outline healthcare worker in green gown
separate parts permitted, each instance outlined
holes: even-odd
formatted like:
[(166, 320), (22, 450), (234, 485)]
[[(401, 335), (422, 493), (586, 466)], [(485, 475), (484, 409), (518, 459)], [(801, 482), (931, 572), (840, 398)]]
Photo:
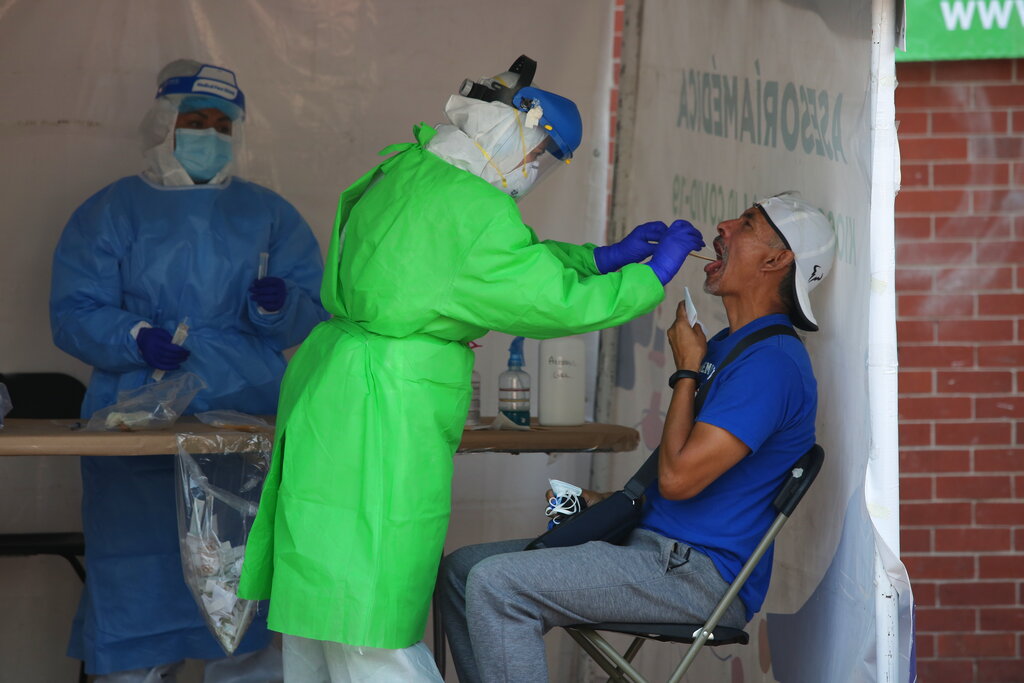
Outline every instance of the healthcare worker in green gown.
[(548, 168), (568, 165), (583, 133), (579, 112), (570, 99), (530, 86), (536, 63), (523, 56), (505, 73), (478, 83), (468, 82), (446, 102), (447, 125), (414, 127), (415, 142), (389, 146), (381, 154), (391, 156), (342, 192), (320, 297), (333, 317), (315, 328), (289, 364), (282, 387), (272, 463), (248, 543), (239, 593), (247, 599), (271, 598), (268, 627), (284, 633), (285, 681), (441, 680), (426, 645), (421, 643), (449, 518), (453, 456), (461, 438), (471, 392), (473, 356), (467, 343), (492, 330), (535, 338), (559, 337), (617, 325), (653, 310), (688, 253), (704, 245), (699, 232), (687, 222), (641, 224), (620, 243), (602, 247), (541, 241), (522, 219), (516, 203)]

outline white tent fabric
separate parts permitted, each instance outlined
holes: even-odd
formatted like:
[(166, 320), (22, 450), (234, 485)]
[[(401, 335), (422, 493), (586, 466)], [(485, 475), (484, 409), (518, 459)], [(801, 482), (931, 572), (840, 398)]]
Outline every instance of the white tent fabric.
[[(411, 141), (413, 124), (443, 122), (443, 105), (465, 78), (479, 79), (502, 72), (523, 52), (538, 61), (537, 84), (576, 100), (584, 117), (585, 137), (572, 166), (544, 180), (522, 204), (525, 219), (544, 237), (578, 242), (599, 240), (605, 231), (612, 2), (525, 0), (513, 8), (500, 0), (389, 2), (366, 0), (248, 0), (244, 2), (163, 2), (159, 0), (2, 0), (0, 6), (0, 140), (4, 219), (0, 224), (0, 372), (59, 371), (88, 380), (89, 369), (51, 345), (48, 315), (50, 264), (54, 247), (71, 211), (106, 184), (142, 169), (138, 125), (154, 97), (156, 72), (171, 59), (191, 57), (234, 68), (247, 99), (246, 147), (240, 174), (278, 192), (298, 208), (324, 246), (333, 223), (339, 192), (379, 161), (378, 150), (391, 143)], [(65, 565), (50, 558), (22, 558), (0, 562), (0, 594), (7, 618), (0, 620), (0, 680), (37, 681), (73, 680), (77, 664), (62, 656), (81, 584)], [(448, 546), (540, 533), (545, 524), (543, 494), (549, 478), (585, 482), (590, 455), (569, 455), (552, 461), (540, 455), (481, 454), (459, 458), (453, 489), (455, 507)], [(66, 531), (79, 528), (80, 485), (76, 458), (5, 458), (0, 464), (0, 532)], [(478, 352), (484, 414), (495, 414), (498, 374), (504, 369), (509, 336), (491, 334)], [(577, 664), (573, 645), (552, 669), (563, 680)], [(536, 342), (527, 345), (527, 361), (536, 364)]]
[[(831, 2), (807, 0), (757, 3), (736, 0), (646, 0), (633, 11), (636, 53), (626, 48), (624, 60), (637, 59), (635, 84), (625, 82), (619, 157), (626, 165), (617, 169), (613, 219), (619, 233), (650, 214), (691, 219), (710, 241), (717, 222), (739, 215), (755, 198), (794, 189), (829, 215), (839, 240), (833, 272), (811, 295), (821, 331), (803, 335), (814, 362), (820, 394), (817, 438), (826, 451), (826, 467), (777, 544), (772, 586), (764, 608), (751, 622), (752, 646), (724, 653), (704, 651), (692, 671), (696, 680), (771, 681), (909, 681), (913, 675), (911, 593), (905, 570), (899, 561), (896, 417), (893, 210), (898, 165), (893, 117), (895, 20), (892, 1)], [(645, 449), (656, 447), (670, 395), (664, 382), (673, 368), (665, 334), (687, 285), (710, 335), (728, 325), (720, 301), (701, 292), (703, 261), (691, 260), (669, 287), (667, 299), (654, 313), (620, 328), (613, 420), (640, 428)], [(610, 483), (625, 480), (637, 464), (618, 461), (602, 476)], [(648, 654), (649, 664), (668, 666), (674, 654)]]
[[(724, 662), (708, 651), (695, 668), (696, 680), (734, 680), (906, 681), (909, 667), (909, 587), (898, 559), (891, 228), (895, 138), (892, 128), (891, 0), (773, 0), (630, 0), (628, 10), (640, 17), (639, 80), (631, 93), (635, 114), (616, 142), (624, 164), (617, 189), (617, 230), (654, 218), (689, 217), (708, 235), (717, 221), (740, 212), (755, 196), (795, 187), (832, 214), (839, 238), (839, 260), (831, 276), (813, 295), (823, 331), (808, 337), (822, 390), (819, 435), (829, 457), (825, 471), (779, 542), (774, 586), (764, 610), (751, 626), (756, 642)], [(523, 52), (539, 60), (538, 83), (576, 98), (584, 114), (585, 139), (572, 168), (538, 187), (523, 205), (527, 219), (544, 237), (599, 242), (605, 214), (611, 1), (520, 2), (511, 13), (506, 2), (327, 0), (253, 0), (243, 3), (169, 3), (152, 0), (7, 0), (0, 4), (0, 142), (6, 219), (0, 227), (0, 371), (60, 370), (87, 379), (87, 369), (51, 346), (46, 312), (51, 251), (70, 212), (100, 186), (141, 169), (136, 128), (152, 97), (155, 72), (169, 60), (186, 55), (235, 68), (249, 105), (243, 175), (274, 189), (298, 206), (322, 242), (328, 236), (338, 192), (373, 163), (380, 146), (409, 139), (412, 123), (440, 121), (444, 101), (463, 78), (490, 76)], [(539, 496), (549, 477), (583, 483), (587, 466), (584, 456), (546, 462), (497, 454), (467, 458), (456, 467), (456, 509), (449, 546), (530, 533), (541, 525)], [(78, 587), (62, 566), (20, 559), (0, 567), (8, 618), (0, 627), (0, 679), (57, 680), (73, 676), (74, 664), (60, 658)], [(657, 438), (667, 398), (665, 328), (685, 284), (699, 293), (699, 269), (690, 263), (671, 287), (664, 307), (621, 330), (616, 422), (638, 425), (649, 448)], [(77, 525), (77, 462), (21, 458), (0, 463), (3, 532), (66, 530)], [(488, 336), (478, 354), (484, 379), (484, 412), (491, 414), (508, 338)], [(572, 646), (551, 652), (555, 680), (569, 680), (579, 666)], [(718, 301), (696, 294), (702, 321), (725, 324)], [(619, 484), (635, 467), (624, 457), (614, 468)]]

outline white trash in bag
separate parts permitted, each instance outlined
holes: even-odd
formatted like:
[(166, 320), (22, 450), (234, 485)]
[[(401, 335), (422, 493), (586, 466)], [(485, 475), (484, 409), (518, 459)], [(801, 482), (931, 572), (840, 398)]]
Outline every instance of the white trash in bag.
[(118, 392), (117, 403), (95, 411), (86, 425), (86, 430), (93, 431), (115, 430), (128, 431), (162, 429), (175, 423), (198, 392), (207, 386), (200, 376), (190, 372), (180, 372), (170, 379)]
[(269, 465), (272, 444), (268, 434), (232, 432), (199, 435), (184, 433), (177, 436), (178, 446), (176, 488), (179, 543), (185, 580), (209, 627), (226, 654), (231, 655), (239, 645), (256, 612), (258, 602), (238, 598), (237, 592), (248, 534), (256, 514), (259, 498)]

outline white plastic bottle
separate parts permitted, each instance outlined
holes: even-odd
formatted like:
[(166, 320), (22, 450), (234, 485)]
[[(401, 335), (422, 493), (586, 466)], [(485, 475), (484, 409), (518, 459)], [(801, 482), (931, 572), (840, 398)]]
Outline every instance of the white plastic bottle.
[(524, 364), (523, 347), (524, 337), (515, 337), (510, 345), (509, 354), (508, 369), (499, 375), (498, 386), (498, 411), (510, 420), (516, 424), (530, 426), (530, 377), (523, 369)]
[(583, 424), (585, 420), (585, 346), (581, 336), (568, 337), (544, 340), (540, 344), (540, 371), (538, 379), (538, 419), (540, 424), (546, 426), (574, 426)]

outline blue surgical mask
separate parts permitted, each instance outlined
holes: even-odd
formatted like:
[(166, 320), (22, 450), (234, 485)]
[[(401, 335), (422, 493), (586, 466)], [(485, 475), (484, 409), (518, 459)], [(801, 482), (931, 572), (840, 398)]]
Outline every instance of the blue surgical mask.
[(232, 144), (230, 136), (220, 133), (212, 128), (198, 130), (181, 128), (175, 130), (175, 147), (174, 154), (194, 182), (207, 182), (219, 173), (232, 158)]

